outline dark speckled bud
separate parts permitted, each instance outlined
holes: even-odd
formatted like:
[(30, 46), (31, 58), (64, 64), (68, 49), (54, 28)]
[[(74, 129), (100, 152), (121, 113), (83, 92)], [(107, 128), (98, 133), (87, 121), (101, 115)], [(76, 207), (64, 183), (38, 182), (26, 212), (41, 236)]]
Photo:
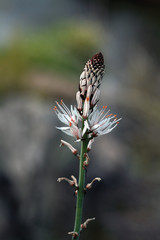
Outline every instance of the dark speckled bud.
[[(85, 102), (83, 111), (86, 118), (88, 114), (88, 111), (94, 107), (97, 103), (99, 100), (100, 93), (99, 89), (104, 72), (105, 67), (104, 62), (103, 56), (101, 52), (96, 54), (89, 60), (88, 60), (81, 75), (80, 76), (80, 81), (79, 88), (80, 96), (82, 100), (82, 102)], [(89, 91), (89, 95), (88, 97), (88, 93)], [(78, 103), (77, 103), (78, 105), (80, 104)], [(87, 108), (84, 107), (86, 106)]]

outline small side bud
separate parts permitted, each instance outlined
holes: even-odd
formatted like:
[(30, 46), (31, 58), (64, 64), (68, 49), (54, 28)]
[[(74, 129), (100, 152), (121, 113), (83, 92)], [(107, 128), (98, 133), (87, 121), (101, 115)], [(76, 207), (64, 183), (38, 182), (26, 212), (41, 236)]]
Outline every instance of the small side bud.
[(81, 229), (86, 229), (88, 224), (90, 221), (94, 221), (96, 219), (94, 218), (89, 218), (91, 219), (87, 219), (82, 225), (81, 223)]
[(86, 185), (86, 189), (91, 189), (94, 182), (96, 181), (100, 182), (101, 180), (101, 178), (97, 177), (93, 179), (91, 183), (89, 183)]
[(69, 235), (73, 235), (71, 236), (75, 239), (79, 236), (77, 232), (68, 232)]
[(75, 195), (76, 197), (78, 193), (78, 189), (76, 189), (74, 193)]
[(89, 163), (89, 157), (87, 153), (84, 153), (84, 157), (87, 159), (83, 162), (83, 168), (87, 167)]
[(90, 140), (87, 146), (87, 151), (89, 152), (91, 149), (92, 145), (94, 141), (94, 138)]

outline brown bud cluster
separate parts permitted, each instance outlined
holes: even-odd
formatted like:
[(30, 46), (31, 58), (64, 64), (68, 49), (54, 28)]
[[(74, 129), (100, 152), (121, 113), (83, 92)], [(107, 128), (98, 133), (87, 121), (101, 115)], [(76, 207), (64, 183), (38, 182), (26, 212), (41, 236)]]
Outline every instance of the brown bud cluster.
[[(76, 95), (77, 104), (77, 108), (82, 116), (85, 118), (89, 117), (88, 116), (89, 110), (93, 108), (97, 103), (99, 101), (100, 91), (99, 89), (104, 72), (105, 67), (104, 65), (104, 61), (102, 53), (97, 53), (87, 62), (84, 68), (84, 70), (80, 76), (80, 79), (79, 90)], [(84, 106), (83, 104), (84, 102)]]

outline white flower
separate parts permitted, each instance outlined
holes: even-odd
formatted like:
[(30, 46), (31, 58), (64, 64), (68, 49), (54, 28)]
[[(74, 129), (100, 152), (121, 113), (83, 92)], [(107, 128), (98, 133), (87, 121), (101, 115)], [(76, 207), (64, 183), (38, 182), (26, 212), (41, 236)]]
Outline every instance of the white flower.
[(66, 125), (68, 126), (66, 127), (57, 127), (57, 129), (59, 129), (68, 135), (75, 137), (77, 140), (81, 139), (81, 128), (78, 128), (78, 124), (79, 120), (82, 121), (82, 118), (79, 113), (76, 107), (73, 107), (71, 104), (71, 111), (63, 102), (63, 100), (61, 100), (59, 104), (59, 102), (56, 102), (57, 106), (54, 107), (55, 112), (60, 121)]
[(106, 111), (107, 107), (108, 106), (103, 106), (102, 110), (99, 111), (97, 108), (97, 106), (94, 106), (96, 107), (92, 110), (94, 111), (90, 113), (88, 117), (88, 120), (85, 120), (84, 125), (84, 127), (82, 135), (84, 135), (88, 128), (88, 132), (92, 138), (93, 137), (94, 137), (106, 134), (112, 131), (118, 124), (121, 119), (122, 118), (117, 119), (116, 115), (110, 114), (108, 114), (110, 110)]

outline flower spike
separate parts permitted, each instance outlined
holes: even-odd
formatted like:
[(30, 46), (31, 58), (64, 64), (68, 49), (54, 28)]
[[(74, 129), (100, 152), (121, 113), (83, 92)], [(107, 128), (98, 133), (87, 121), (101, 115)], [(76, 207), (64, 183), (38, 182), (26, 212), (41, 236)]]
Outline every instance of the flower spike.
[(79, 158), (79, 176), (78, 183), (76, 178), (72, 174), (70, 179), (64, 177), (58, 178), (57, 182), (66, 181), (69, 185), (74, 187), (74, 194), (77, 198), (75, 219), (74, 230), (68, 234), (72, 235), (72, 240), (74, 239), (79, 240), (81, 231), (86, 228), (89, 222), (95, 220), (95, 218), (90, 218), (86, 220), (83, 224), (81, 224), (82, 214), (84, 195), (87, 189), (91, 189), (94, 182), (96, 181), (100, 182), (102, 178), (96, 177), (91, 182), (86, 185), (85, 180), (86, 167), (88, 166), (89, 162), (89, 158), (88, 153), (91, 149), (95, 137), (110, 133), (113, 129), (117, 127), (121, 119), (116, 116), (117, 115), (111, 113), (107, 106), (103, 106), (100, 110), (97, 108), (97, 104), (100, 98), (100, 87), (104, 72), (105, 67), (104, 62), (103, 56), (100, 51), (87, 61), (83, 70), (80, 76), (79, 89), (76, 94), (76, 106), (72, 106), (68, 108), (61, 99), (60, 102), (56, 102), (56, 106), (53, 108), (57, 116), (64, 126), (58, 127), (57, 128), (68, 135), (74, 137), (74, 142), (81, 142), (81, 152), (79, 157), (76, 147), (75, 148), (69, 143), (61, 139), (61, 146), (67, 146), (73, 154)]

